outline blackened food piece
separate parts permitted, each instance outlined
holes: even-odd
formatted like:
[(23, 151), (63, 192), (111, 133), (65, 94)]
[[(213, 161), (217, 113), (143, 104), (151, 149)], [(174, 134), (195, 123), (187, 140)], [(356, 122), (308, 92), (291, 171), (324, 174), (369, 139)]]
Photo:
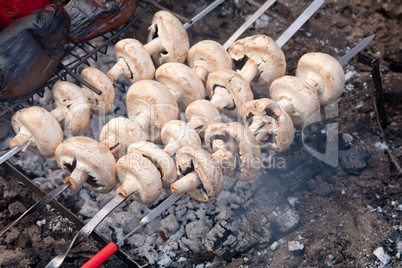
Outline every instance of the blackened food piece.
[(117, 28), (125, 23), (134, 13), (138, 3), (138, 0), (71, 0), (65, 7), (65, 8), (71, 19), (71, 26), (69, 36), (72, 42), (77, 43), (85, 42), (110, 31)]
[(0, 100), (7, 100), (19, 98), (32, 93), (46, 82), (52, 75), (62, 55), (70, 24), (69, 16), (61, 6), (55, 5), (47, 5), (44, 9), (18, 20), (0, 33)]

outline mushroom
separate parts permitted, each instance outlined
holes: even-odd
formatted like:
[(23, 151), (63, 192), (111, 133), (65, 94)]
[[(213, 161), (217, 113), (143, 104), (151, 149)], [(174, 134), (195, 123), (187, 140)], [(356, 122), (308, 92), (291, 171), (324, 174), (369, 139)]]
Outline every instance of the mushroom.
[(51, 92), (51, 98), (52, 96), (54, 110), (50, 112), (69, 134), (75, 136), (83, 133), (89, 123), (90, 117), (90, 107), (89, 102), (81, 88), (69, 82), (63, 81), (58, 81), (53, 85)]
[(116, 194), (120, 194), (126, 197), (131, 195), (134, 200), (145, 205), (151, 204), (157, 200), (161, 193), (162, 187), (161, 174), (152, 162), (139, 154), (133, 152), (126, 155), (119, 159), (116, 165), (117, 172), (117, 176), (121, 184), (116, 190)]
[(61, 168), (70, 175), (65, 178), (65, 182), (70, 182), (72, 190), (76, 190), (83, 186), (100, 193), (108, 193), (113, 189), (116, 183), (116, 163), (114, 157), (106, 146), (93, 139), (86, 137), (78, 136), (66, 140), (58, 146), (55, 152), (55, 158), (60, 168)]
[(185, 65), (180, 63), (170, 62), (162, 65), (156, 70), (155, 75), (155, 80), (165, 85), (171, 91), (175, 98), (179, 108), (183, 112), (189, 104), (196, 100), (201, 99), (205, 99), (205, 89), (203, 83), (197, 75), (192, 69)]
[(274, 40), (264, 35), (254, 35), (234, 42), (228, 49), (229, 54), (235, 61), (239, 61), (246, 57), (247, 57), (247, 61), (240, 71), (240, 75), (247, 81), (250, 83), (258, 75), (258, 82), (269, 86), (274, 80), (284, 75), (286, 70), (286, 62), (284, 54), (280, 47), (276, 43)]
[(222, 121), (220, 114), (216, 107), (210, 101), (204, 100), (197, 100), (189, 104), (185, 112), (185, 118), (187, 122), (190, 127), (197, 131), (198, 135), (203, 138), (206, 129), (210, 124), (215, 123), (221, 123)]
[(105, 115), (110, 111), (113, 106), (115, 94), (113, 85), (109, 78), (101, 71), (98, 69), (93, 67), (89, 67), (84, 69), (81, 73), (81, 77), (90, 84), (101, 91), (102, 93), (100, 96), (85, 86), (83, 86), (84, 91), (91, 105), (91, 111), (96, 115), (100, 116)]
[(169, 62), (176, 62), (183, 63), (186, 59), (187, 53), (189, 49), (189, 42), (187, 33), (182, 24), (174, 15), (169, 12), (161, 10), (154, 14), (152, 22), (149, 28), (148, 43), (144, 45), (145, 50), (151, 55), (155, 62), (159, 65)]
[(241, 107), (244, 103), (249, 101), (253, 99), (253, 93), (252, 93), (248, 82), (241, 76), (233, 70), (224, 69), (215, 71), (209, 74), (206, 84), (208, 95), (210, 97), (211, 101), (216, 107), (220, 111), (229, 116), (235, 117), (239, 117)]
[(294, 139), (294, 127), (291, 119), (287, 113), (283, 111), (281, 107), (275, 102), (267, 98), (262, 98), (264, 99), (254, 100), (243, 104), (241, 111), (241, 115), (244, 123), (248, 125), (250, 130), (255, 136), (261, 147), (278, 152), (284, 151), (290, 147)]
[(259, 172), (261, 164), (261, 151), (258, 142), (251, 131), (245, 126), (236, 122), (230, 123), (219, 123), (211, 124), (207, 129), (205, 133), (205, 147), (209, 152), (213, 153), (213, 157), (219, 160), (221, 167), (226, 175), (237, 178), (242, 181), (249, 181), (255, 178)]
[(161, 175), (162, 185), (163, 188), (170, 188), (171, 183), (175, 181), (177, 177), (176, 172), (176, 168), (175, 164), (173, 160), (168, 153), (161, 149), (156, 145), (150, 142), (142, 141), (131, 144), (128, 149), (128, 154), (135, 152), (136, 153), (151, 160), (155, 164)]
[(222, 190), (223, 184), (223, 175), (218, 163), (208, 152), (200, 148), (189, 146), (184, 146), (176, 152), (176, 163), (179, 179), (171, 185), (171, 190), (174, 195), (178, 195), (186, 193), (195, 200), (201, 203), (210, 203), (214, 201)]
[(116, 43), (114, 50), (115, 57), (117, 62), (105, 75), (110, 78), (114, 84), (118, 78), (122, 75), (128, 80), (130, 84), (134, 83), (140, 80), (148, 79), (148, 80), (153, 78), (155, 72), (155, 68), (153, 64), (152, 60), (150, 56), (143, 46), (142, 43), (137, 40), (133, 39), (123, 39)]
[(320, 105), (318, 95), (316, 90), (306, 82), (300, 78), (292, 76), (283, 76), (283, 77), (276, 79), (272, 84), (270, 88), (270, 93), (271, 99), (278, 103), (281, 108), (292, 118), (294, 125), (301, 126), (306, 122), (313, 122), (319, 114)]
[(190, 48), (187, 55), (187, 60), (188, 64), (197, 74), (204, 84), (206, 80), (208, 75), (208, 74), (214, 71), (224, 69), (232, 69), (232, 60), (224, 47), (215, 41), (209, 40), (204, 40), (199, 42)]
[(12, 139), (9, 142), (10, 149), (21, 145), (28, 141), (28, 145), (22, 150), (24, 152), (28, 147), (33, 151), (45, 157), (53, 157), (57, 147), (63, 140), (63, 132), (59, 124), (51, 113), (40, 107), (33, 106), (28, 108), (17, 111), (11, 118), (11, 123), (14, 130), (17, 135)]
[(185, 122), (177, 120), (172, 120), (168, 122), (163, 127), (161, 131), (161, 136), (162, 140), (165, 145), (164, 151), (168, 153), (171, 156), (173, 156), (179, 148), (189, 145), (190, 146), (197, 147), (201, 148), (201, 141), (199, 136), (196, 131), (192, 128)]
[(345, 78), (342, 66), (340, 64), (336, 59), (329, 55), (324, 53), (312, 52), (313, 53), (308, 53), (302, 56), (298, 63), (296, 72), (296, 76), (304, 80), (314, 88), (315, 88), (318, 94), (320, 103), (323, 106), (330, 104), (341, 96), (345, 83)]
[(124, 155), (125, 155), (130, 144), (140, 141), (147, 140), (148, 136), (138, 124), (138, 123), (127, 118), (122, 117), (118, 117), (112, 119), (102, 128), (100, 136), (100, 141), (107, 146), (114, 156), (115, 158), (119, 158)]
[(126, 104), (128, 117), (138, 123), (148, 136), (148, 140), (154, 142), (160, 142), (160, 131), (167, 122), (178, 118), (178, 107), (173, 95), (167, 87), (157, 81), (147, 80), (143, 80), (135, 83), (128, 90), (126, 98)]

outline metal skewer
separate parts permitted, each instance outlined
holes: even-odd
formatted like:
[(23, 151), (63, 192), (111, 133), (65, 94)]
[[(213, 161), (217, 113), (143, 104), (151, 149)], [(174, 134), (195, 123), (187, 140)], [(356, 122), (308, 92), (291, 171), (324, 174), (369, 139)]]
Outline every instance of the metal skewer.
[(23, 149), (28, 145), (29, 141), (27, 141), (22, 144), (22, 145), (15, 147), (11, 149), (0, 157), (0, 165), (6, 161), (11, 157), (19, 152)]

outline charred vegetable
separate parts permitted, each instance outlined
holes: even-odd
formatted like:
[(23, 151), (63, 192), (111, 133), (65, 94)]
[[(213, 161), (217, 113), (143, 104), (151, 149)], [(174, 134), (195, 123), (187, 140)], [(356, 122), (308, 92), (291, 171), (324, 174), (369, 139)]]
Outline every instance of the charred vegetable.
[(44, 9), (18, 20), (0, 33), (0, 100), (15, 99), (30, 94), (47, 81), (52, 75), (62, 55), (70, 24), (69, 16), (61, 6), (53, 5), (47, 5)]
[(110, 31), (124, 24), (133, 14), (137, 6), (138, 0), (71, 0), (65, 7), (65, 8), (71, 19), (71, 26), (69, 36), (72, 41), (76, 43), (85, 42)]

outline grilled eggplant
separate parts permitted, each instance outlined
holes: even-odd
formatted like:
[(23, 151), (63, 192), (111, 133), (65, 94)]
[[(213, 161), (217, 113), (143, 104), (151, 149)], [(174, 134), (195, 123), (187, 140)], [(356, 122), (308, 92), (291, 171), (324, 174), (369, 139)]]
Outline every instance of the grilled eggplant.
[(65, 7), (65, 8), (71, 19), (71, 25), (69, 37), (72, 42), (77, 43), (85, 42), (119, 27), (125, 23), (134, 13), (138, 3), (138, 0), (71, 0)]
[(61, 6), (51, 4), (37, 12), (29, 15), (15, 22), (0, 33), (0, 100), (6, 100), (15, 99), (29, 94), (33, 92), (47, 81), (52, 75), (62, 55), (70, 24), (69, 16)]

